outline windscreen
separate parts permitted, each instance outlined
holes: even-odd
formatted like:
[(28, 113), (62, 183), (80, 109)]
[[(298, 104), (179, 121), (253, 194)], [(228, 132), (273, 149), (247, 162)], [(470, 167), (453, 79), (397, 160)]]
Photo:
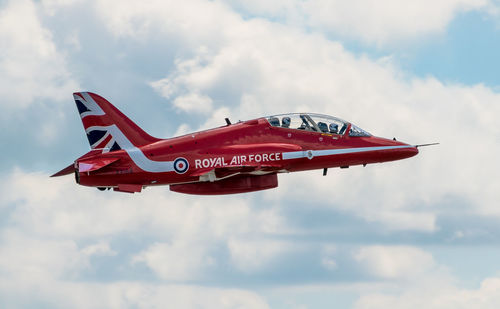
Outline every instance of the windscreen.
[[(349, 125), (349, 123), (341, 119), (327, 115), (304, 113), (294, 113), (292, 114), (284, 114), (267, 117), (267, 119), (272, 126), (277, 127), (309, 131), (322, 133), (344, 135)], [(369, 133), (352, 124), (349, 132), (349, 136), (371, 136)]]

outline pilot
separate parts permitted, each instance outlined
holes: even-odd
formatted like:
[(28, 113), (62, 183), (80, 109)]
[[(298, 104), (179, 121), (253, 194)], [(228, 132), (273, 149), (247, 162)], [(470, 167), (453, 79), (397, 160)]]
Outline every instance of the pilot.
[(338, 134), (338, 125), (334, 123), (330, 123), (329, 128), (330, 133), (337, 134)]
[(289, 128), (291, 121), (290, 117), (283, 117), (282, 120), (282, 127), (285, 128)]
[(272, 126), (278, 126), (279, 128), (280, 124), (279, 118), (275, 117), (270, 117), (269, 121)]
[(317, 124), (319, 128), (322, 131), (320, 132), (327, 133), (328, 133), (328, 128), (326, 123), (322, 122), (318, 122)]

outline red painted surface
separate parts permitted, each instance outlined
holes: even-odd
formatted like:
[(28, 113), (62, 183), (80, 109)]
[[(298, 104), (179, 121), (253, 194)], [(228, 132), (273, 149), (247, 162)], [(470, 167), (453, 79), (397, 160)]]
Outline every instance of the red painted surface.
[(260, 176), (248, 175), (239, 175), (213, 182), (201, 182), (185, 184), (170, 185), (170, 190), (176, 192), (189, 194), (208, 195), (243, 193), (274, 188), (278, 186), (277, 173), (269, 174)]
[(96, 171), (105, 167), (119, 160), (119, 158), (96, 158), (92, 159), (83, 159), (78, 161), (78, 168), (79, 172), (91, 172)]
[[(233, 124), (169, 139), (158, 139), (150, 136), (103, 98), (93, 93), (74, 93), (85, 128), (93, 145), (93, 150), (76, 160), (79, 185), (102, 187), (113, 187), (119, 191), (132, 192), (140, 192), (139, 188), (155, 185), (171, 185), (171, 191), (194, 194), (224, 194), (248, 192), (276, 187), (278, 173), (386, 162), (408, 158), (418, 154), (417, 147), (393, 140), (372, 136), (349, 136), (350, 124), (344, 134), (334, 134), (272, 126), (266, 117)], [(59, 176), (71, 172), (69, 167), (52, 176)]]

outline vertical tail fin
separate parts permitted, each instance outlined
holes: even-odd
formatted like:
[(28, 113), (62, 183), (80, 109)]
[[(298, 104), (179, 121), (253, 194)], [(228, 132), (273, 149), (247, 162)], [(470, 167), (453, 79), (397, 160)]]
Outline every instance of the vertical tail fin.
[(89, 143), (92, 149), (102, 149), (103, 152), (107, 152), (122, 149), (129, 149), (142, 146), (160, 140), (151, 136), (144, 131), (109, 102), (99, 95), (89, 92), (77, 92), (73, 94)]

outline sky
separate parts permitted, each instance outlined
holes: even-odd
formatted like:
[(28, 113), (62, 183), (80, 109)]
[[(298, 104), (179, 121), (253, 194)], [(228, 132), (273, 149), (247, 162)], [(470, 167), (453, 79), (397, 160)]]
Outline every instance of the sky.
[[(0, 137), (2, 148), (0, 164), (0, 308), (391, 308), (498, 308), (500, 304), (500, 162), (500, 128), (497, 120), (500, 110), (500, 2), (493, 0), (368, 0), (182, 1), (54, 0), (40, 1), (0, 1)], [(336, 116), (351, 121), (372, 134), (416, 144), (437, 142), (441, 145), (421, 149), (419, 156), (402, 161), (345, 169), (333, 169), (323, 178), (321, 170), (280, 175), (278, 189), (228, 196), (191, 196), (170, 192), (167, 187), (146, 188), (141, 194), (125, 194), (78, 186), (71, 177), (48, 178), (90, 149), (71, 94), (76, 91), (93, 91), (108, 99), (151, 135), (164, 138), (223, 125), (225, 116), (234, 121), (281, 113), (307, 111)]]

